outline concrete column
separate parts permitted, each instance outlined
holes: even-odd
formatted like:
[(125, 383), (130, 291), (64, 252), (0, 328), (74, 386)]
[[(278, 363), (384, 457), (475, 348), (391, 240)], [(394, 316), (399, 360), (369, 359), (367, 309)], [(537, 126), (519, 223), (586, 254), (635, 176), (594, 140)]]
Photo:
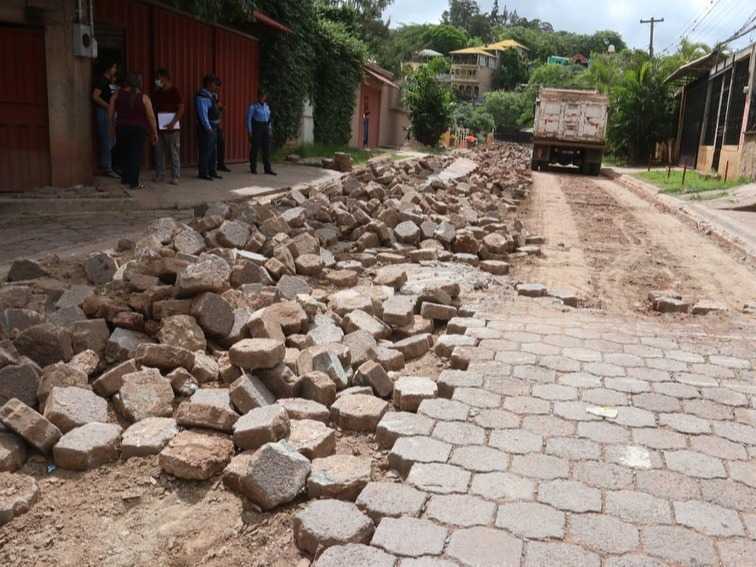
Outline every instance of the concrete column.
[(73, 57), (73, 20), (75, 0), (61, 0), (56, 11), (46, 12), (45, 33), (46, 64), (51, 164), (51, 181), (54, 186), (66, 187), (79, 184), (90, 184), (93, 179), (93, 111), (90, 97), (93, 60), (86, 58)]

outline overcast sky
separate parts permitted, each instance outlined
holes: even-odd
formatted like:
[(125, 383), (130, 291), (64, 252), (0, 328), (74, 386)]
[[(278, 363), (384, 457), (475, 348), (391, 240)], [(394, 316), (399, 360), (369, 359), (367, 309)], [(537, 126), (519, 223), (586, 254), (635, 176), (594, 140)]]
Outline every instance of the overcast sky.
[[(675, 41), (690, 23), (703, 15), (714, 2), (714, 8), (691, 35), (691, 39), (713, 43), (735, 31), (751, 14), (755, 7), (751, 0), (534, 0), (499, 0), (500, 7), (506, 4), (510, 11), (515, 8), (519, 15), (532, 19), (537, 18), (549, 22), (558, 30), (586, 33), (607, 29), (619, 31), (631, 47), (648, 48), (649, 26), (640, 24), (638, 20), (653, 17), (665, 18), (665, 22), (656, 26), (656, 50), (663, 49)], [(390, 16), (393, 26), (410, 23), (437, 23), (448, 4), (448, 0), (394, 0), (394, 5), (388, 9), (385, 16)], [(494, 0), (478, 0), (482, 11), (489, 11)]]

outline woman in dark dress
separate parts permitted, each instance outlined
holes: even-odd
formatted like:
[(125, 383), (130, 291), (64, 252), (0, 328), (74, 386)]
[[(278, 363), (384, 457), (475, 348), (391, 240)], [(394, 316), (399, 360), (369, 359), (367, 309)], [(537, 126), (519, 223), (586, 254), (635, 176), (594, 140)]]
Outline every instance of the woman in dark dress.
[(139, 181), (140, 167), (144, 152), (144, 144), (148, 134), (153, 145), (157, 142), (157, 125), (150, 98), (141, 91), (141, 81), (135, 73), (129, 73), (126, 78), (122, 88), (111, 98), (109, 110), (110, 122), (117, 128), (117, 137), (121, 148), (122, 168), (121, 183), (132, 189), (144, 189)]

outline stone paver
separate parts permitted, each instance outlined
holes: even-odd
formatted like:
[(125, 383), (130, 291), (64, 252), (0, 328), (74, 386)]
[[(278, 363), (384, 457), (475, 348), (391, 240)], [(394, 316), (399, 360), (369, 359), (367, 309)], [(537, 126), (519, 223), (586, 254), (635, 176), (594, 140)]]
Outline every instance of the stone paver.
[(458, 560), (465, 565), (474, 565), (478, 567), (519, 567), (523, 542), (504, 531), (492, 528), (482, 527), (474, 527), (455, 531), (451, 536), (446, 552), (449, 556)]
[(439, 555), (443, 550), (447, 536), (447, 529), (439, 526), (428, 520), (412, 518), (390, 518), (386, 517), (381, 520), (373, 536), (371, 544), (384, 550), (401, 556), (414, 557), (425, 555)]

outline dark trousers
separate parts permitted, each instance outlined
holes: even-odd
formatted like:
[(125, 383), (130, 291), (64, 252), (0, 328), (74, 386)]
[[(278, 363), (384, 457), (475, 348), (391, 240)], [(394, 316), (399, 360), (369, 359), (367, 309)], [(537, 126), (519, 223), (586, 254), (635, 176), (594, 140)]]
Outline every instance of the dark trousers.
[(269, 125), (263, 122), (254, 122), (252, 129), (252, 139), (250, 155), (250, 168), (252, 172), (256, 172), (257, 168), (258, 155), (262, 150), (262, 157), (265, 172), (271, 172), (272, 168), (270, 160), (270, 151), (271, 141)]
[(207, 177), (216, 175), (217, 149), (216, 134), (215, 130), (210, 131), (200, 128), (198, 136), (199, 140), (199, 161), (198, 168), (200, 177)]
[(117, 133), (122, 172), (121, 175), (121, 182), (133, 188), (139, 186), (139, 181), (141, 162), (143, 158), (146, 135), (146, 131), (144, 127), (138, 126), (120, 126)]
[(225, 168), (225, 144), (224, 131), (221, 126), (217, 126), (216, 130), (217, 134), (217, 164), (218, 168)]

